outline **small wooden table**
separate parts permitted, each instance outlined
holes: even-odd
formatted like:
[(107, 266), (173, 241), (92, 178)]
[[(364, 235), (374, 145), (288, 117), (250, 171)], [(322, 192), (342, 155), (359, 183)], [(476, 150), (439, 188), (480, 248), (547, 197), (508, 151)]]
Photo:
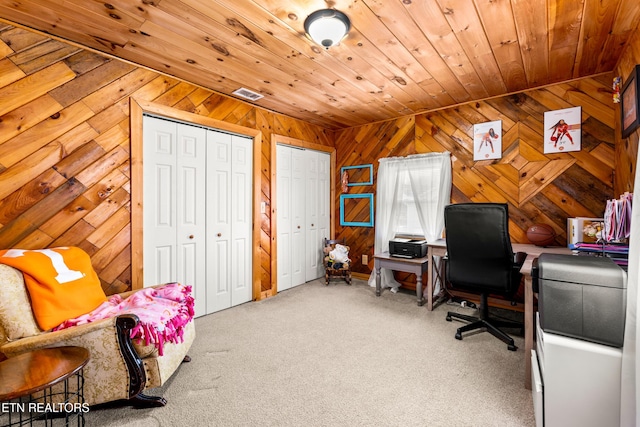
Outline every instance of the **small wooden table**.
[(53, 419), (64, 419), (67, 427), (71, 419), (77, 418), (79, 425), (84, 425), (84, 414), (88, 409), (84, 401), (83, 389), (84, 379), (82, 371), (89, 359), (89, 352), (86, 348), (68, 346), (42, 349), (27, 352), (0, 362), (0, 422), (9, 422), (3, 426), (31, 425), (35, 419), (43, 420), (46, 426), (53, 426)]
[[(416, 287), (417, 304), (421, 306), (425, 303), (422, 290), (422, 278), (424, 273), (427, 269), (429, 257), (415, 258), (409, 258), (393, 257), (387, 252), (374, 255), (374, 268), (376, 272), (376, 295), (380, 297), (381, 291), (381, 282), (380, 269), (383, 268), (417, 274)], [(431, 283), (427, 281), (427, 293), (428, 309), (431, 310), (432, 302), (432, 290)]]

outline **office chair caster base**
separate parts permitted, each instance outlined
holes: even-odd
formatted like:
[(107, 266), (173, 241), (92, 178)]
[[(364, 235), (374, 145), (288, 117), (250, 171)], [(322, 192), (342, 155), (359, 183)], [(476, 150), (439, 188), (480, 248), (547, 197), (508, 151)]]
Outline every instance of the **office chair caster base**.
[(455, 312), (448, 312), (446, 318), (447, 321), (452, 321), (453, 318), (469, 322), (469, 323), (457, 329), (455, 337), (458, 341), (463, 339), (462, 333), (468, 332), (480, 329), (483, 329), (502, 341), (508, 346), (508, 350), (516, 352), (517, 348), (513, 339), (498, 327), (516, 328), (519, 329), (523, 327), (520, 323), (509, 321), (493, 319), (489, 319), (486, 311), (481, 311), (481, 318), (479, 318)]

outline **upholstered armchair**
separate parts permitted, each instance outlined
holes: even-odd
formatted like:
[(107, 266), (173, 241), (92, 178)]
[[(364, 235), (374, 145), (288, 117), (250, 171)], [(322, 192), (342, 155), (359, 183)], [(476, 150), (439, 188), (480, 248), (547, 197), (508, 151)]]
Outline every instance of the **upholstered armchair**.
[(161, 357), (157, 346), (132, 339), (130, 333), (139, 322), (138, 316), (131, 314), (124, 314), (55, 331), (41, 329), (34, 315), (28, 290), (22, 271), (4, 264), (0, 264), (0, 361), (4, 357), (10, 358), (25, 352), (41, 348), (65, 346), (77, 346), (87, 348), (90, 353), (90, 359), (84, 370), (84, 399), (89, 405), (93, 405), (125, 399), (135, 406), (147, 407), (154, 406), (162, 406), (167, 402), (161, 397), (144, 395), (144, 390), (161, 386), (167, 381), (182, 362), (190, 359), (186, 355), (195, 337), (194, 321), (189, 321), (182, 330), (182, 342), (164, 342)]

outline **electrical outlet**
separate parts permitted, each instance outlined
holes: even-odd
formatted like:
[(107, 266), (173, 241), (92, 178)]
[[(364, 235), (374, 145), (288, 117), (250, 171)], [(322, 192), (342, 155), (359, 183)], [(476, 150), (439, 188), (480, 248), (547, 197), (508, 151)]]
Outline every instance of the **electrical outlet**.
[(364, 254), (362, 256), (362, 264), (364, 265), (368, 264), (368, 255)]

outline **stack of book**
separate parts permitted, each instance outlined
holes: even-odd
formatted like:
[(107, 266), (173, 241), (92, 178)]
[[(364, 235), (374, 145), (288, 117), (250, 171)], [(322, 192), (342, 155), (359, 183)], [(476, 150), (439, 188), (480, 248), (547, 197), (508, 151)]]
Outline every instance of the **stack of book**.
[(590, 255), (600, 255), (609, 257), (617, 264), (626, 269), (628, 265), (629, 244), (611, 243), (582, 243), (569, 244), (569, 248), (581, 254)]

